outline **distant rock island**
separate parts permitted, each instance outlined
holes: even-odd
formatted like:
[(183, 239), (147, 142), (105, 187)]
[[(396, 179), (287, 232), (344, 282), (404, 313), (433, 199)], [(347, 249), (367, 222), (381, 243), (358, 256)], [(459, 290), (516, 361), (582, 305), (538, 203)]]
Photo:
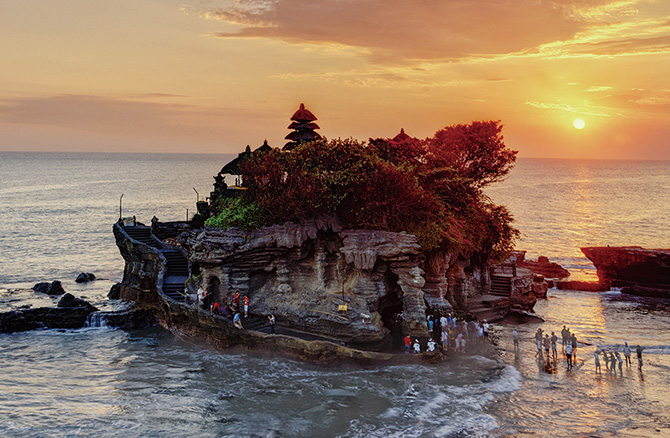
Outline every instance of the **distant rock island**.
[(600, 282), (606, 285), (623, 288), (622, 292), (638, 295), (665, 297), (670, 297), (670, 249), (645, 249), (639, 246), (607, 247), (590, 247), (580, 248), (586, 257), (590, 259), (596, 268)]

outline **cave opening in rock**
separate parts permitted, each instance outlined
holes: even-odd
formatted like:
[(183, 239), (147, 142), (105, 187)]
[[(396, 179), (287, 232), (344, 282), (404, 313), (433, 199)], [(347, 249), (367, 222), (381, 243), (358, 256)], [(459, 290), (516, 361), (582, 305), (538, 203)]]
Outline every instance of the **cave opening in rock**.
[(390, 272), (386, 274), (385, 283), (387, 294), (381, 297), (378, 302), (377, 310), (381, 317), (382, 323), (390, 332), (390, 337), (394, 348), (401, 348), (403, 334), (402, 333), (402, 321), (399, 316), (403, 311), (402, 292), (398, 284), (398, 276)]
[(207, 309), (210, 304), (216, 301), (221, 302), (220, 292), (220, 288), (221, 282), (219, 278), (215, 276), (213, 276), (208, 279), (207, 295), (204, 300), (204, 303)]

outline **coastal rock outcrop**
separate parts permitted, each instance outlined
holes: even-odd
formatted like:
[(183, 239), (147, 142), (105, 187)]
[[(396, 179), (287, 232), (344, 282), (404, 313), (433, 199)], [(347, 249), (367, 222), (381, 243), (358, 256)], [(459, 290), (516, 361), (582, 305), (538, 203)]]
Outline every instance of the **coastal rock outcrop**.
[(516, 265), (520, 268), (524, 268), (530, 270), (533, 274), (540, 275), (548, 279), (562, 279), (570, 276), (570, 272), (555, 262), (550, 262), (546, 256), (539, 256), (537, 261), (529, 260), (525, 260), (525, 251), (514, 251), (514, 256), (516, 260)]
[(92, 313), (91, 309), (85, 306), (78, 307), (69, 307), (47, 308), (24, 309), (0, 313), (0, 332), (5, 333), (11, 333), (45, 328), (60, 329), (72, 329), (81, 328), (85, 326), (88, 316)]
[(92, 312), (99, 311), (96, 307), (92, 305), (88, 302), (82, 299), (74, 297), (71, 293), (65, 293), (59, 300), (56, 307), (63, 308), (67, 308), (82, 307), (86, 308)]
[(61, 282), (57, 280), (50, 283), (44, 282), (35, 284), (32, 288), (35, 292), (43, 293), (49, 295), (61, 295), (66, 293), (62, 286)]
[(646, 249), (634, 246), (628, 247), (592, 247), (580, 248), (586, 257), (590, 259), (596, 268), (600, 282), (607, 285), (622, 287), (627, 287), (629, 292), (639, 294), (645, 294), (644, 290), (647, 289), (647, 293), (656, 296), (670, 296), (670, 249)]
[(111, 287), (109, 292), (107, 296), (110, 299), (120, 299), (121, 297), (121, 283), (116, 283)]
[[(299, 224), (289, 223), (264, 227), (248, 232), (234, 228), (225, 229), (211, 228), (183, 231), (175, 238), (180, 249), (187, 253), (190, 278), (184, 277), (185, 284), (180, 289), (192, 292), (201, 286), (207, 293), (206, 304), (217, 303), (223, 308), (235, 293), (242, 299), (248, 296), (250, 317), (262, 320), (272, 313), (276, 316), (278, 328), (315, 337), (358, 349), (383, 350), (399, 343), (405, 335), (424, 339), (429, 336), (426, 318), (428, 314), (455, 312), (459, 314), (482, 316), (471, 311), (479, 306), (489, 321), (502, 318), (512, 307), (526, 311), (531, 310), (536, 300), (532, 290), (532, 274), (527, 270), (517, 278), (509, 276), (505, 295), (482, 301), (478, 298), (491, 289), (493, 274), (488, 260), (479, 254), (468, 256), (435, 251), (423, 251), (415, 235), (377, 230), (343, 229), (334, 217), (324, 217)], [(190, 328), (198, 332), (204, 329), (204, 321), (181, 322), (182, 307), (192, 308), (167, 295), (161, 286), (170, 273), (160, 249), (140, 245), (117, 224), (113, 227), (117, 243), (126, 263), (119, 297), (157, 310), (160, 324), (179, 334)], [(226, 330), (228, 338), (214, 341), (232, 345), (242, 342), (245, 336), (233, 336)]]

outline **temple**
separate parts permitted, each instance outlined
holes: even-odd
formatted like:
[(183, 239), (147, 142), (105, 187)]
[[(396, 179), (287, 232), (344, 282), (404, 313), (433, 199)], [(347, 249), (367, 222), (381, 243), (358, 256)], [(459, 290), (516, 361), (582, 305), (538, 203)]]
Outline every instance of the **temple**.
[(284, 138), (290, 141), (284, 146), (283, 150), (289, 151), (294, 149), (301, 144), (319, 139), (322, 137), (314, 131), (321, 128), (313, 122), (317, 120), (313, 113), (306, 109), (303, 103), (301, 103), (299, 109), (295, 112), (291, 118), (292, 122), (287, 128), (294, 131), (290, 133)]

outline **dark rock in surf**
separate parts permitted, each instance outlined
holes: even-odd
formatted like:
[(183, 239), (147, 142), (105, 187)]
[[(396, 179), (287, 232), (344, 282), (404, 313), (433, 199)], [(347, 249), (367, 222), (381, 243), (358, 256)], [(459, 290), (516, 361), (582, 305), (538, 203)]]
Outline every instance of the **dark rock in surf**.
[(120, 299), (121, 297), (121, 284), (119, 283), (115, 283), (111, 288), (107, 296), (110, 299)]
[(77, 277), (75, 281), (78, 283), (86, 283), (92, 281), (96, 279), (95, 275), (91, 273), (87, 273), (81, 272)]
[(61, 282), (57, 280), (50, 283), (46, 282), (42, 282), (34, 285), (32, 289), (36, 292), (43, 293), (49, 295), (61, 295), (66, 293), (62, 286)]
[(88, 317), (92, 312), (88, 307), (44, 308), (29, 309), (0, 313), (0, 333), (10, 333), (49, 328), (52, 329), (74, 329), (84, 327)]
[(56, 307), (63, 308), (74, 308), (83, 307), (90, 310), (90, 312), (94, 312), (99, 310), (97, 308), (86, 301), (82, 299), (74, 297), (71, 293), (67, 293), (61, 297)]
[(142, 329), (157, 326), (158, 324), (155, 314), (153, 311), (146, 309), (130, 309), (130, 310), (115, 312), (104, 312), (104, 316), (107, 324), (107, 326), (129, 330)]

